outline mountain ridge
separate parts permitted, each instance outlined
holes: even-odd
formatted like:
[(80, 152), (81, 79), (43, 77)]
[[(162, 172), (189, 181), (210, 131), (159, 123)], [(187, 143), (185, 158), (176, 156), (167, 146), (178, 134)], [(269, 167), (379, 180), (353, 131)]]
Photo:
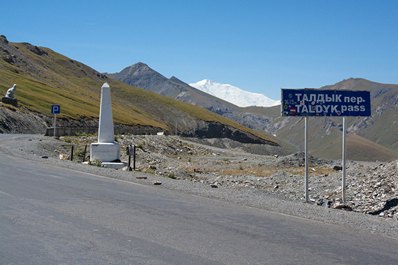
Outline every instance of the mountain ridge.
[(225, 108), (229, 109), (233, 108), (237, 108), (237, 106), (216, 97), (207, 94), (190, 86), (176, 77), (167, 78), (158, 72), (154, 70), (146, 64), (140, 62), (127, 67), (126, 67), (117, 73), (108, 73), (105, 75), (125, 83), (131, 85), (155, 92), (164, 96), (175, 98), (188, 103), (206, 108), (214, 107), (215, 108)]

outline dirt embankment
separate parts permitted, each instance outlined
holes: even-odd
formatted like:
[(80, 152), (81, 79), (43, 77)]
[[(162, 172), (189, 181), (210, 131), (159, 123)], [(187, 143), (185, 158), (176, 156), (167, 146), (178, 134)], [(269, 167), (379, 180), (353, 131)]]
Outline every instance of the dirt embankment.
[(22, 110), (14, 107), (10, 105), (5, 105), (0, 102), (0, 133), (31, 133), (44, 134), (47, 127), (46, 121), (48, 119), (43, 115)]

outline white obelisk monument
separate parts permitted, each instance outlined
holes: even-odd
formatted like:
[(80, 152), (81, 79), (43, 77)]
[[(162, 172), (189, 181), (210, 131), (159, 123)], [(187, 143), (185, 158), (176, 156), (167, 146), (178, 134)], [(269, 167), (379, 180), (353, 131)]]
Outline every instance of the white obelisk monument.
[(103, 165), (107, 162), (120, 162), (120, 147), (118, 143), (114, 139), (114, 129), (112, 111), (111, 97), (110, 92), (110, 86), (105, 82), (101, 88), (101, 98), (99, 120), (98, 138), (98, 142), (90, 144), (90, 161), (94, 161), (96, 160), (101, 161)]

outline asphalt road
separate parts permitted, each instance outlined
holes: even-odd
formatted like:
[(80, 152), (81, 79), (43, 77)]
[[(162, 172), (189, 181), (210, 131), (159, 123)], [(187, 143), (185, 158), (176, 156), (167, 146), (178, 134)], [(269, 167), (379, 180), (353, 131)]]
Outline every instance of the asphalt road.
[(334, 225), (330, 225), (253, 208), (236, 205), (206, 198), (173, 192), (160, 187), (143, 185), (116, 180), (10, 156), (0, 152), (0, 265), (91, 264), (164, 264), (183, 265), (196, 264), (200, 265), (213, 264), (351, 264), (398, 264), (398, 241), (364, 232), (353, 231)]

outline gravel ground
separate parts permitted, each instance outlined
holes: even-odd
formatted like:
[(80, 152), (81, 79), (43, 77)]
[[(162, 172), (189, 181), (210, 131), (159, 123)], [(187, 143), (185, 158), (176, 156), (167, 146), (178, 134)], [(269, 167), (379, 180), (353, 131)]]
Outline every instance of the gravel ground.
[[(357, 231), (367, 231), (398, 239), (397, 207), (395, 204), (398, 197), (397, 171), (398, 167), (397, 161), (387, 163), (349, 162), (347, 172), (347, 203), (343, 204), (340, 199), (341, 194), (339, 161), (326, 161), (310, 157), (310, 203), (304, 203), (303, 172), (304, 157), (302, 153), (280, 157), (264, 146), (266, 155), (259, 155), (248, 153), (249, 147), (234, 144), (232, 148), (229, 140), (225, 140), (222, 148), (205, 145), (204, 139), (200, 143), (172, 136), (119, 136), (118, 140), (123, 149), (130, 144), (135, 144), (137, 152), (137, 170), (131, 172), (81, 164), (84, 144), (96, 141), (91, 137), (77, 137), (56, 139), (39, 135), (0, 135), (0, 152), (47, 164), (60, 166), (112, 178), (135, 182), (147, 185), (162, 184), (155, 187), (227, 201), (233, 203), (326, 223), (345, 226)], [(75, 145), (73, 162), (65, 160), (70, 156), (71, 144)], [(127, 161), (127, 155), (123, 152), (122, 160)], [(208, 144), (215, 144), (210, 139)]]

